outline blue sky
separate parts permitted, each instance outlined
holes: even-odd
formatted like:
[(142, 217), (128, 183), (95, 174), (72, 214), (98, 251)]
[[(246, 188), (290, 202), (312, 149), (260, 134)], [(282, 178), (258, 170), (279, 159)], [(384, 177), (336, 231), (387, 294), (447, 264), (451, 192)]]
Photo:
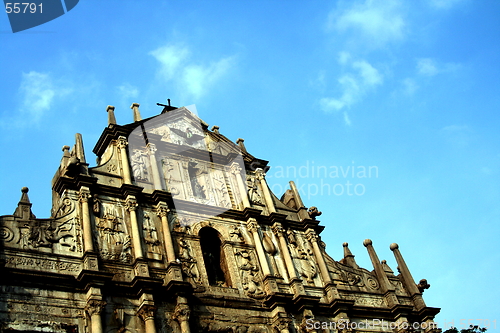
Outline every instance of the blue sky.
[[(175, 106), (196, 104), (200, 117), (231, 139), (244, 138), (247, 148), (254, 156), (271, 161), (267, 179), (279, 198), (290, 180), (296, 180), (307, 206), (317, 206), (323, 213), (320, 218), (326, 228), (322, 235), (330, 255), (337, 260), (342, 259), (342, 243), (347, 241), (360, 266), (373, 269), (362, 240), (371, 238), (380, 259), (386, 259), (394, 271), (397, 266), (388, 245), (396, 241), (416, 281), (426, 277), (431, 286), (423, 295), (428, 306), (443, 308), (436, 321), (442, 326), (452, 321), (460, 328), (460, 320), (488, 319), (500, 327), (497, 280), (500, 258), (497, 244), (500, 231), (500, 116), (500, 3), (496, 1), (444, 0), (400, 1), (100, 1), (82, 1), (70, 12), (46, 24), (13, 35), (6, 14), (0, 16), (1, 131), (0, 214), (12, 214), (20, 197), (20, 188), (28, 185), (35, 215), (49, 218), (51, 201), (50, 182), (58, 166), (63, 145), (74, 145), (74, 133), (82, 133), (88, 161), (95, 166), (92, 149), (107, 122), (106, 105), (114, 105), (119, 124), (132, 123), (131, 103), (138, 102), (144, 118), (162, 111), (156, 104), (170, 98)], [(361, 173), (371, 167), (372, 173)]]

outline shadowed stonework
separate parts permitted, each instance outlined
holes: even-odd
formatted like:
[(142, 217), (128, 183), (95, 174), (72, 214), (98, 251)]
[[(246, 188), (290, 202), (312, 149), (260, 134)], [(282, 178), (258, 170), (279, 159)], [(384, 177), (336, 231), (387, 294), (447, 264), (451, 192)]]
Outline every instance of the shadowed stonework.
[(439, 309), (426, 306), (421, 294), (430, 286), (424, 278), (416, 284), (396, 244), (389, 245), (397, 260), (399, 274), (395, 274), (384, 260), (380, 261), (370, 239), (363, 242), (373, 265), (373, 270), (359, 268), (348, 246), (344, 243), (344, 257), (337, 261), (327, 254), (320, 234), (324, 228), (318, 219), (322, 213), (315, 207), (306, 208), (293, 182), (279, 200), (270, 190), (265, 175), (269, 163), (251, 155), (245, 148), (243, 139), (232, 142), (219, 132), (219, 126), (210, 127), (196, 115), (193, 107), (176, 108), (166, 104), (160, 115), (146, 119), (141, 118), (139, 104), (133, 103), (133, 122), (126, 125), (115, 124), (114, 107), (108, 105), (108, 123), (93, 150), (97, 157), (97, 166), (91, 168), (86, 160), (81, 134), (77, 134), (74, 147), (64, 146), (61, 162), (52, 181), (53, 204), (50, 218), (38, 219), (32, 213), (27, 188), (22, 188), (21, 198), (14, 214), (0, 217), (0, 332), (184, 332), (361, 332), (365, 331), (406, 332), (416, 328), (426, 332), (439, 332), (432, 322)]

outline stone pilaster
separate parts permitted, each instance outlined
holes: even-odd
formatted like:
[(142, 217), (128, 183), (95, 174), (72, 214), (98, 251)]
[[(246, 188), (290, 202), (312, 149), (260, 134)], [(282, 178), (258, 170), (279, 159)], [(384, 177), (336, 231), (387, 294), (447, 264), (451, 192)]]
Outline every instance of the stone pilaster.
[(106, 304), (102, 299), (101, 292), (99, 288), (91, 287), (87, 293), (87, 303), (85, 307), (85, 310), (88, 314), (90, 318), (90, 325), (91, 329), (90, 333), (103, 333), (102, 324), (102, 318), (101, 316), (103, 311)]
[(140, 303), (139, 309), (137, 313), (140, 318), (145, 322), (145, 333), (156, 333), (156, 328), (154, 319), (156, 311), (156, 306), (155, 308), (152, 295), (148, 294), (143, 294), (140, 299), (141, 305)]
[(130, 167), (127, 154), (127, 150), (126, 148), (128, 144), (127, 140), (124, 136), (120, 136), (117, 141), (117, 145), (118, 153), (120, 157), (122, 173), (123, 180), (125, 184), (132, 184), (131, 180), (131, 176)]
[(165, 202), (161, 202), (157, 205), (156, 210), (157, 214), (161, 219), (164, 238), (165, 249), (167, 258), (167, 262), (173, 262), (176, 260), (175, 255), (172, 238), (169, 224), (168, 219), (168, 214), (169, 210)]
[(248, 196), (247, 190), (242, 178), (241, 172), (242, 170), (238, 163), (234, 162), (233, 163), (230, 168), (231, 172), (232, 173), (233, 173), (237, 181), (239, 191), (240, 195), (244, 208), (251, 207)]
[(173, 318), (179, 323), (181, 330), (182, 333), (190, 333), (189, 321), (190, 315), (190, 308), (188, 304), (187, 299), (184, 297), (178, 296), (177, 299), (177, 303), (174, 311)]
[(149, 156), (152, 172), (154, 187), (156, 189), (161, 190), (163, 189), (161, 181), (160, 174), (156, 158), (156, 153), (157, 149), (154, 143), (148, 143), (146, 147), (147, 152)]
[(280, 250), (284, 258), (289, 280), (297, 278), (296, 274), (291, 255), (290, 254), (287, 242), (284, 236), (284, 230), (281, 223), (277, 222), (273, 224), (272, 229), (274, 233), (278, 239)]
[(92, 229), (90, 217), (89, 203), (88, 202), (91, 197), (90, 191), (88, 187), (82, 186), (79, 193), (79, 200), (81, 204), (82, 220), (83, 238), (84, 248), (84, 252), (93, 252), (94, 250), (92, 233)]
[(135, 196), (129, 195), (126, 200), (126, 208), (129, 212), (130, 216), (132, 236), (132, 241), (134, 249), (134, 255), (136, 259), (143, 258), (143, 254), (141, 241), (141, 237), (139, 232), (139, 228), (136, 211), (138, 206)]
[(260, 183), (262, 191), (263, 192), (267, 208), (268, 208), (269, 214), (273, 213), (277, 212), (276, 211), (272, 197), (271, 193), (267, 185), (267, 183), (265, 179), (265, 174), (262, 168), (257, 168), (255, 172), (256, 176)]
[(259, 233), (258, 231), (260, 227), (255, 219), (256, 218), (249, 218), (247, 222), (247, 229), (251, 232), (257, 252), (260, 264), (262, 268), (264, 277), (270, 275), (271, 275), (270, 269), (265, 254)]
[(319, 266), (323, 280), (325, 285), (331, 283), (331, 278), (323, 256), (319, 247), (318, 240), (318, 236), (314, 230), (310, 228), (310, 229), (307, 230), (306, 235), (307, 238), (311, 243), (313, 247), (313, 251), (317, 262)]

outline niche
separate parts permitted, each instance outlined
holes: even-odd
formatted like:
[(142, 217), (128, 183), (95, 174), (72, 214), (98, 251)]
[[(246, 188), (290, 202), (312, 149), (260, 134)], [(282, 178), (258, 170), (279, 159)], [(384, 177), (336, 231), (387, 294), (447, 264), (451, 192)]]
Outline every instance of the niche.
[(224, 254), (222, 251), (220, 236), (216, 230), (210, 227), (204, 227), (199, 231), (201, 250), (202, 248), (203, 258), (209, 282), (210, 285), (227, 287), (231, 286), (230, 278)]

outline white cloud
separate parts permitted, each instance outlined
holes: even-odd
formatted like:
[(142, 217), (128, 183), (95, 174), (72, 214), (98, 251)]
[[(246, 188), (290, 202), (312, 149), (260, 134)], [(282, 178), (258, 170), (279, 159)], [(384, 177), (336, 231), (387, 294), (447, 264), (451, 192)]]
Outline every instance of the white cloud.
[(432, 8), (433, 7), (439, 9), (449, 9), (459, 3), (464, 2), (464, 0), (428, 0), (428, 2)]
[(414, 79), (410, 78), (407, 78), (402, 81), (403, 85), (403, 91), (408, 95), (413, 95), (418, 88), (419, 88), (417, 84)]
[(22, 81), (19, 89), (23, 102), (21, 111), (26, 114), (28, 114), (33, 122), (38, 122), (45, 112), (50, 109), (56, 92), (53, 85), (51, 77), (48, 74), (32, 71), (28, 73), (22, 73)]
[(417, 70), (419, 74), (426, 76), (432, 76), (436, 75), (439, 71), (435, 62), (435, 61), (429, 58), (422, 58), (417, 60)]
[(160, 62), (160, 72), (163, 78), (167, 81), (173, 81), (180, 93), (188, 95), (189, 98), (198, 99), (207, 93), (211, 87), (215, 86), (216, 83), (229, 72), (234, 65), (234, 57), (226, 57), (208, 64), (198, 64), (191, 61), (191, 52), (187, 47), (175, 45), (168, 45), (157, 49), (149, 53), (151, 55)]
[(359, 70), (359, 73), (362, 78), (365, 85), (370, 86), (381, 84), (383, 80), (381, 75), (378, 71), (377, 69), (376, 69), (366, 61), (364, 60), (360, 60), (362, 61), (357, 61), (352, 64), (352, 67)]
[(462, 67), (462, 65), (458, 63), (444, 63), (439, 64), (436, 60), (429, 58), (418, 58), (416, 67), (418, 75), (429, 76), (434, 76), (441, 73), (451, 73), (459, 71)]
[(190, 51), (185, 47), (180, 46), (176, 45), (169, 45), (167, 46), (161, 47), (149, 53), (159, 61), (161, 65), (161, 72), (165, 78), (169, 80), (174, 78), (178, 71), (181, 65), (186, 61), (190, 54)]
[[(340, 97), (329, 97), (321, 98), (319, 102), (322, 110), (326, 112), (336, 112), (349, 107), (360, 101), (367, 92), (377, 86), (383, 84), (383, 76), (378, 70), (365, 60), (360, 60), (352, 61), (351, 56), (344, 52), (339, 57), (339, 63), (344, 67), (348, 67), (350, 71), (338, 78), (337, 82), (342, 92)], [(343, 114), (345, 123), (348, 125), (352, 124), (346, 110), (344, 110)]]
[(120, 86), (118, 86), (118, 90), (119, 92), (122, 97), (127, 99), (132, 98), (137, 98), (139, 94), (139, 90), (135, 87), (128, 83), (125, 83)]
[(184, 70), (183, 76), (182, 78), (188, 91), (195, 99), (199, 98), (212, 86), (229, 71), (233, 64), (233, 58), (229, 57), (230, 58), (224, 58), (207, 66), (193, 65), (187, 66)]
[(350, 29), (364, 37), (366, 41), (379, 45), (383, 45), (387, 42), (404, 39), (405, 22), (401, 8), (400, 2), (396, 0), (367, 0), (362, 3), (358, 2), (347, 2), (351, 5), (347, 8), (338, 8), (329, 13), (327, 24), (328, 29), (344, 32)]

